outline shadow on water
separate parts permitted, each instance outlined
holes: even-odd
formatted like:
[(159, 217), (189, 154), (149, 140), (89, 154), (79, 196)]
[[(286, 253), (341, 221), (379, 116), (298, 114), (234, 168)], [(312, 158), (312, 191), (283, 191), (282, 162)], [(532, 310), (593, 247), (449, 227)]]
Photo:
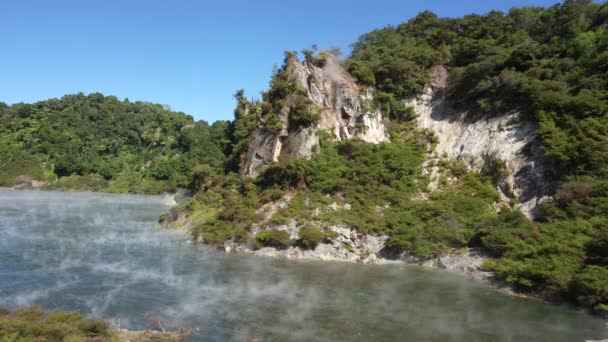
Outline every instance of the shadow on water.
[(0, 190), (0, 306), (25, 306), (35, 304), (51, 309), (76, 309), (97, 317), (119, 321), (123, 328), (136, 329), (165, 327), (193, 329), (192, 341), (242, 341), (252, 338), (267, 340), (336, 341), (578, 341), (608, 336), (608, 332), (603, 321), (567, 307), (550, 305), (534, 301), (509, 297), (488, 288), (484, 284), (443, 272), (402, 265), (367, 266), (344, 263), (276, 260), (225, 254), (210, 247), (190, 244), (181, 233), (153, 227), (160, 212), (167, 210), (160, 197), (75, 193)]

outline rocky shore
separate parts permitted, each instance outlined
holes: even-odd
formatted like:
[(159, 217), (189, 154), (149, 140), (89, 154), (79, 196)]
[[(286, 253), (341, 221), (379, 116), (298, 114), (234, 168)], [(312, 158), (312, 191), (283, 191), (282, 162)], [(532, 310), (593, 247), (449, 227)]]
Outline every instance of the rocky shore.
[[(493, 278), (493, 274), (482, 270), (481, 266), (485, 260), (489, 258), (481, 249), (469, 248), (455, 250), (448, 254), (435, 259), (425, 260), (406, 253), (391, 253), (387, 247), (388, 236), (376, 236), (368, 235), (340, 226), (332, 226), (328, 228), (336, 233), (337, 237), (326, 240), (320, 243), (313, 249), (303, 249), (297, 246), (293, 246), (283, 249), (268, 247), (257, 248), (254, 246), (227, 241), (223, 247), (226, 252), (248, 253), (258, 256), (291, 259), (299, 259), (354, 262), (366, 264), (376, 264), (397, 263), (414, 264), (441, 269), (451, 272), (462, 274), (471, 279), (486, 280)], [(297, 238), (297, 228), (292, 224), (279, 226), (278, 229), (287, 231), (293, 238)]]
[[(285, 249), (279, 249), (271, 247), (256, 248), (252, 246), (227, 241), (222, 248), (227, 253), (241, 253), (270, 258), (350, 262), (366, 264), (405, 264), (438, 269), (461, 275), (468, 279), (485, 282), (490, 287), (511, 296), (539, 300), (551, 301), (539, 295), (518, 292), (508, 283), (502, 280), (496, 279), (493, 272), (483, 271), (482, 264), (491, 257), (479, 248), (463, 248), (434, 259), (424, 260), (406, 253), (396, 254), (386, 252), (385, 247), (388, 237), (363, 235), (344, 228), (339, 228), (343, 233), (337, 238), (330, 241), (318, 244), (315, 249), (306, 250), (296, 246), (292, 246)], [(338, 228), (332, 227), (335, 232)]]

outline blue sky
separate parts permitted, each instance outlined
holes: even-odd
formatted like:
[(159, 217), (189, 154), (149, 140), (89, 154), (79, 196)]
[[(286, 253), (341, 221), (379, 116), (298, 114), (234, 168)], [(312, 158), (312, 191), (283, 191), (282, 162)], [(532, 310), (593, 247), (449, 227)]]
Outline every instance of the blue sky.
[(248, 97), (259, 97), (259, 93), (266, 88), (274, 65), (282, 62), (282, 51), (309, 48), (315, 43), (322, 48), (337, 46), (348, 53), (348, 47), (360, 35), (373, 29), (402, 22), (428, 8), (442, 17), (460, 16), (470, 13), (485, 13), (493, 9), (506, 11), (513, 6), (531, 5), (548, 6), (558, 2), (543, 0), (425, 0), (377, 0), (373, 1), (345, 0), (253, 1), (241, 0), (225, 1), (95, 0), (19, 0), (0, 3), (0, 101), (10, 104), (18, 102), (33, 102), (70, 93), (97, 91), (122, 98), (167, 104), (174, 110), (184, 112), (203, 120), (231, 119), (234, 105), (232, 95), (237, 89), (244, 88)]

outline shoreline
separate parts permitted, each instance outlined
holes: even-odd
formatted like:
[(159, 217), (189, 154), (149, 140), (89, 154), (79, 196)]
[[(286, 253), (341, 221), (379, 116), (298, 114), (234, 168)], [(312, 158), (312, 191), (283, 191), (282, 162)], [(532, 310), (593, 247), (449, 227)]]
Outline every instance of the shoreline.
[[(255, 250), (244, 245), (227, 242), (228, 248), (196, 241), (188, 240), (194, 243), (199, 243), (215, 247), (227, 254), (231, 254), (276, 259), (327, 262), (340, 262), (367, 265), (399, 265), (420, 267), (426, 269), (449, 273), (460, 276), (470, 281), (480, 282), (487, 287), (510, 297), (543, 302), (549, 305), (555, 305), (566, 304), (575, 310), (604, 320), (608, 327), (608, 317), (594, 314), (591, 310), (579, 307), (559, 298), (551, 299), (536, 293), (527, 293), (516, 290), (512, 284), (497, 278), (493, 272), (484, 271), (480, 268), (481, 264), (472, 267), (466, 265), (471, 258), (483, 261), (492, 258), (488, 257), (479, 258), (475, 256), (480, 250), (479, 248), (466, 248), (465, 253), (452, 253), (436, 258), (423, 261), (415, 261), (407, 258), (376, 258), (374, 262), (331, 257), (316, 256), (312, 253), (293, 254), (293, 249), (301, 249), (297, 247), (291, 247), (282, 251), (272, 247), (265, 247)], [(607, 340), (599, 340), (599, 342), (608, 342)]]
[[(329, 248), (333, 248), (333, 244), (325, 243), (319, 244), (315, 250), (304, 250), (293, 246), (283, 250), (272, 247), (265, 247), (258, 249), (252, 249), (245, 245), (228, 242), (223, 246), (216, 246), (219, 250), (223, 250), (227, 254), (237, 254), (276, 259), (291, 260), (301, 260), (323, 262), (327, 261), (359, 264), (364, 265), (403, 265), (414, 266), (456, 274), (470, 280), (482, 282), (491, 288), (510, 296), (542, 301), (548, 303), (553, 303), (543, 297), (516, 291), (513, 286), (502, 280), (496, 278), (493, 272), (484, 271), (481, 267), (482, 262), (491, 258), (485, 255), (480, 248), (467, 248), (463, 250), (457, 250), (443, 256), (423, 261), (417, 258), (405, 254), (397, 257), (375, 256), (373, 254), (365, 257), (359, 256), (341, 257), (325, 253)], [(194, 243), (205, 243), (194, 241)]]

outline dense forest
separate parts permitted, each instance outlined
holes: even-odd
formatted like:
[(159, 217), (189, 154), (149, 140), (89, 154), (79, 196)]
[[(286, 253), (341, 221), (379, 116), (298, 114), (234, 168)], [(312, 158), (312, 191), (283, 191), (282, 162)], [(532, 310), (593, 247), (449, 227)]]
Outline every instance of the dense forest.
[(190, 187), (193, 173), (199, 165), (207, 165), (212, 168), (221, 168), (225, 160), (224, 149), (228, 147), (224, 135), (230, 123), (219, 121), (210, 126), (205, 122), (194, 123), (192, 117), (169, 110), (160, 105), (140, 102), (119, 101), (116, 97), (95, 93), (88, 95), (80, 94), (29, 104), (17, 104), (10, 106), (0, 103), (0, 185), (10, 186), (29, 179), (50, 181), (49, 188), (156, 194)]
[[(237, 176), (253, 131), (258, 127), (277, 128), (276, 113), (289, 95), (296, 94), (290, 118), (300, 125), (312, 125), (318, 116), (285, 73), (285, 66), (277, 69), (261, 101), (248, 102), (242, 90), (236, 93), (235, 119), (231, 122), (194, 123), (191, 117), (148, 103), (123, 101), (97, 94), (68, 96), (32, 104), (0, 105), (0, 185), (13, 185), (23, 176), (50, 181), (49, 187), (68, 189), (73, 188), (118, 192), (156, 193), (189, 187), (196, 195), (179, 208), (194, 224), (191, 235), (207, 243), (221, 244), (228, 239), (257, 246), (283, 247), (295, 244), (307, 249), (332, 236), (327, 226), (340, 223), (367, 233), (388, 235), (390, 252), (408, 252), (425, 260), (466, 247), (481, 247), (495, 257), (483, 266), (519, 289), (553, 299), (566, 299), (601, 313), (608, 314), (608, 5), (581, 0), (574, 0), (546, 8), (528, 7), (459, 18), (440, 18), (427, 11), (402, 24), (373, 31), (361, 36), (342, 65), (361, 85), (376, 89), (375, 105), (387, 114), (390, 142), (373, 145), (356, 139), (337, 142), (328, 134), (322, 134), (320, 151), (309, 160), (295, 160), (271, 165), (255, 180)], [(547, 165), (558, 173), (560, 185), (554, 200), (543, 205), (540, 215), (533, 222), (517, 211), (504, 207), (498, 214), (492, 204), (498, 201), (492, 169), (477, 175), (456, 160), (441, 160), (438, 166), (452, 182), (440, 182), (440, 189), (421, 199), (429, 181), (422, 171), (426, 156), (432, 152), (436, 137), (416, 129), (414, 112), (401, 101), (420, 92), (430, 81), (429, 69), (435, 65), (445, 65), (449, 71), (449, 96), (454, 104), (476, 115), (494, 116), (516, 111), (538, 124), (537, 134)], [(300, 239), (294, 242), (283, 231), (271, 229), (253, 237), (249, 229), (259, 218), (257, 210), (265, 204), (290, 194), (294, 197), (269, 220), (276, 225), (295, 219), (300, 227)], [(305, 61), (323, 65), (325, 56), (303, 51)], [(341, 210), (323, 210), (336, 202)]]

